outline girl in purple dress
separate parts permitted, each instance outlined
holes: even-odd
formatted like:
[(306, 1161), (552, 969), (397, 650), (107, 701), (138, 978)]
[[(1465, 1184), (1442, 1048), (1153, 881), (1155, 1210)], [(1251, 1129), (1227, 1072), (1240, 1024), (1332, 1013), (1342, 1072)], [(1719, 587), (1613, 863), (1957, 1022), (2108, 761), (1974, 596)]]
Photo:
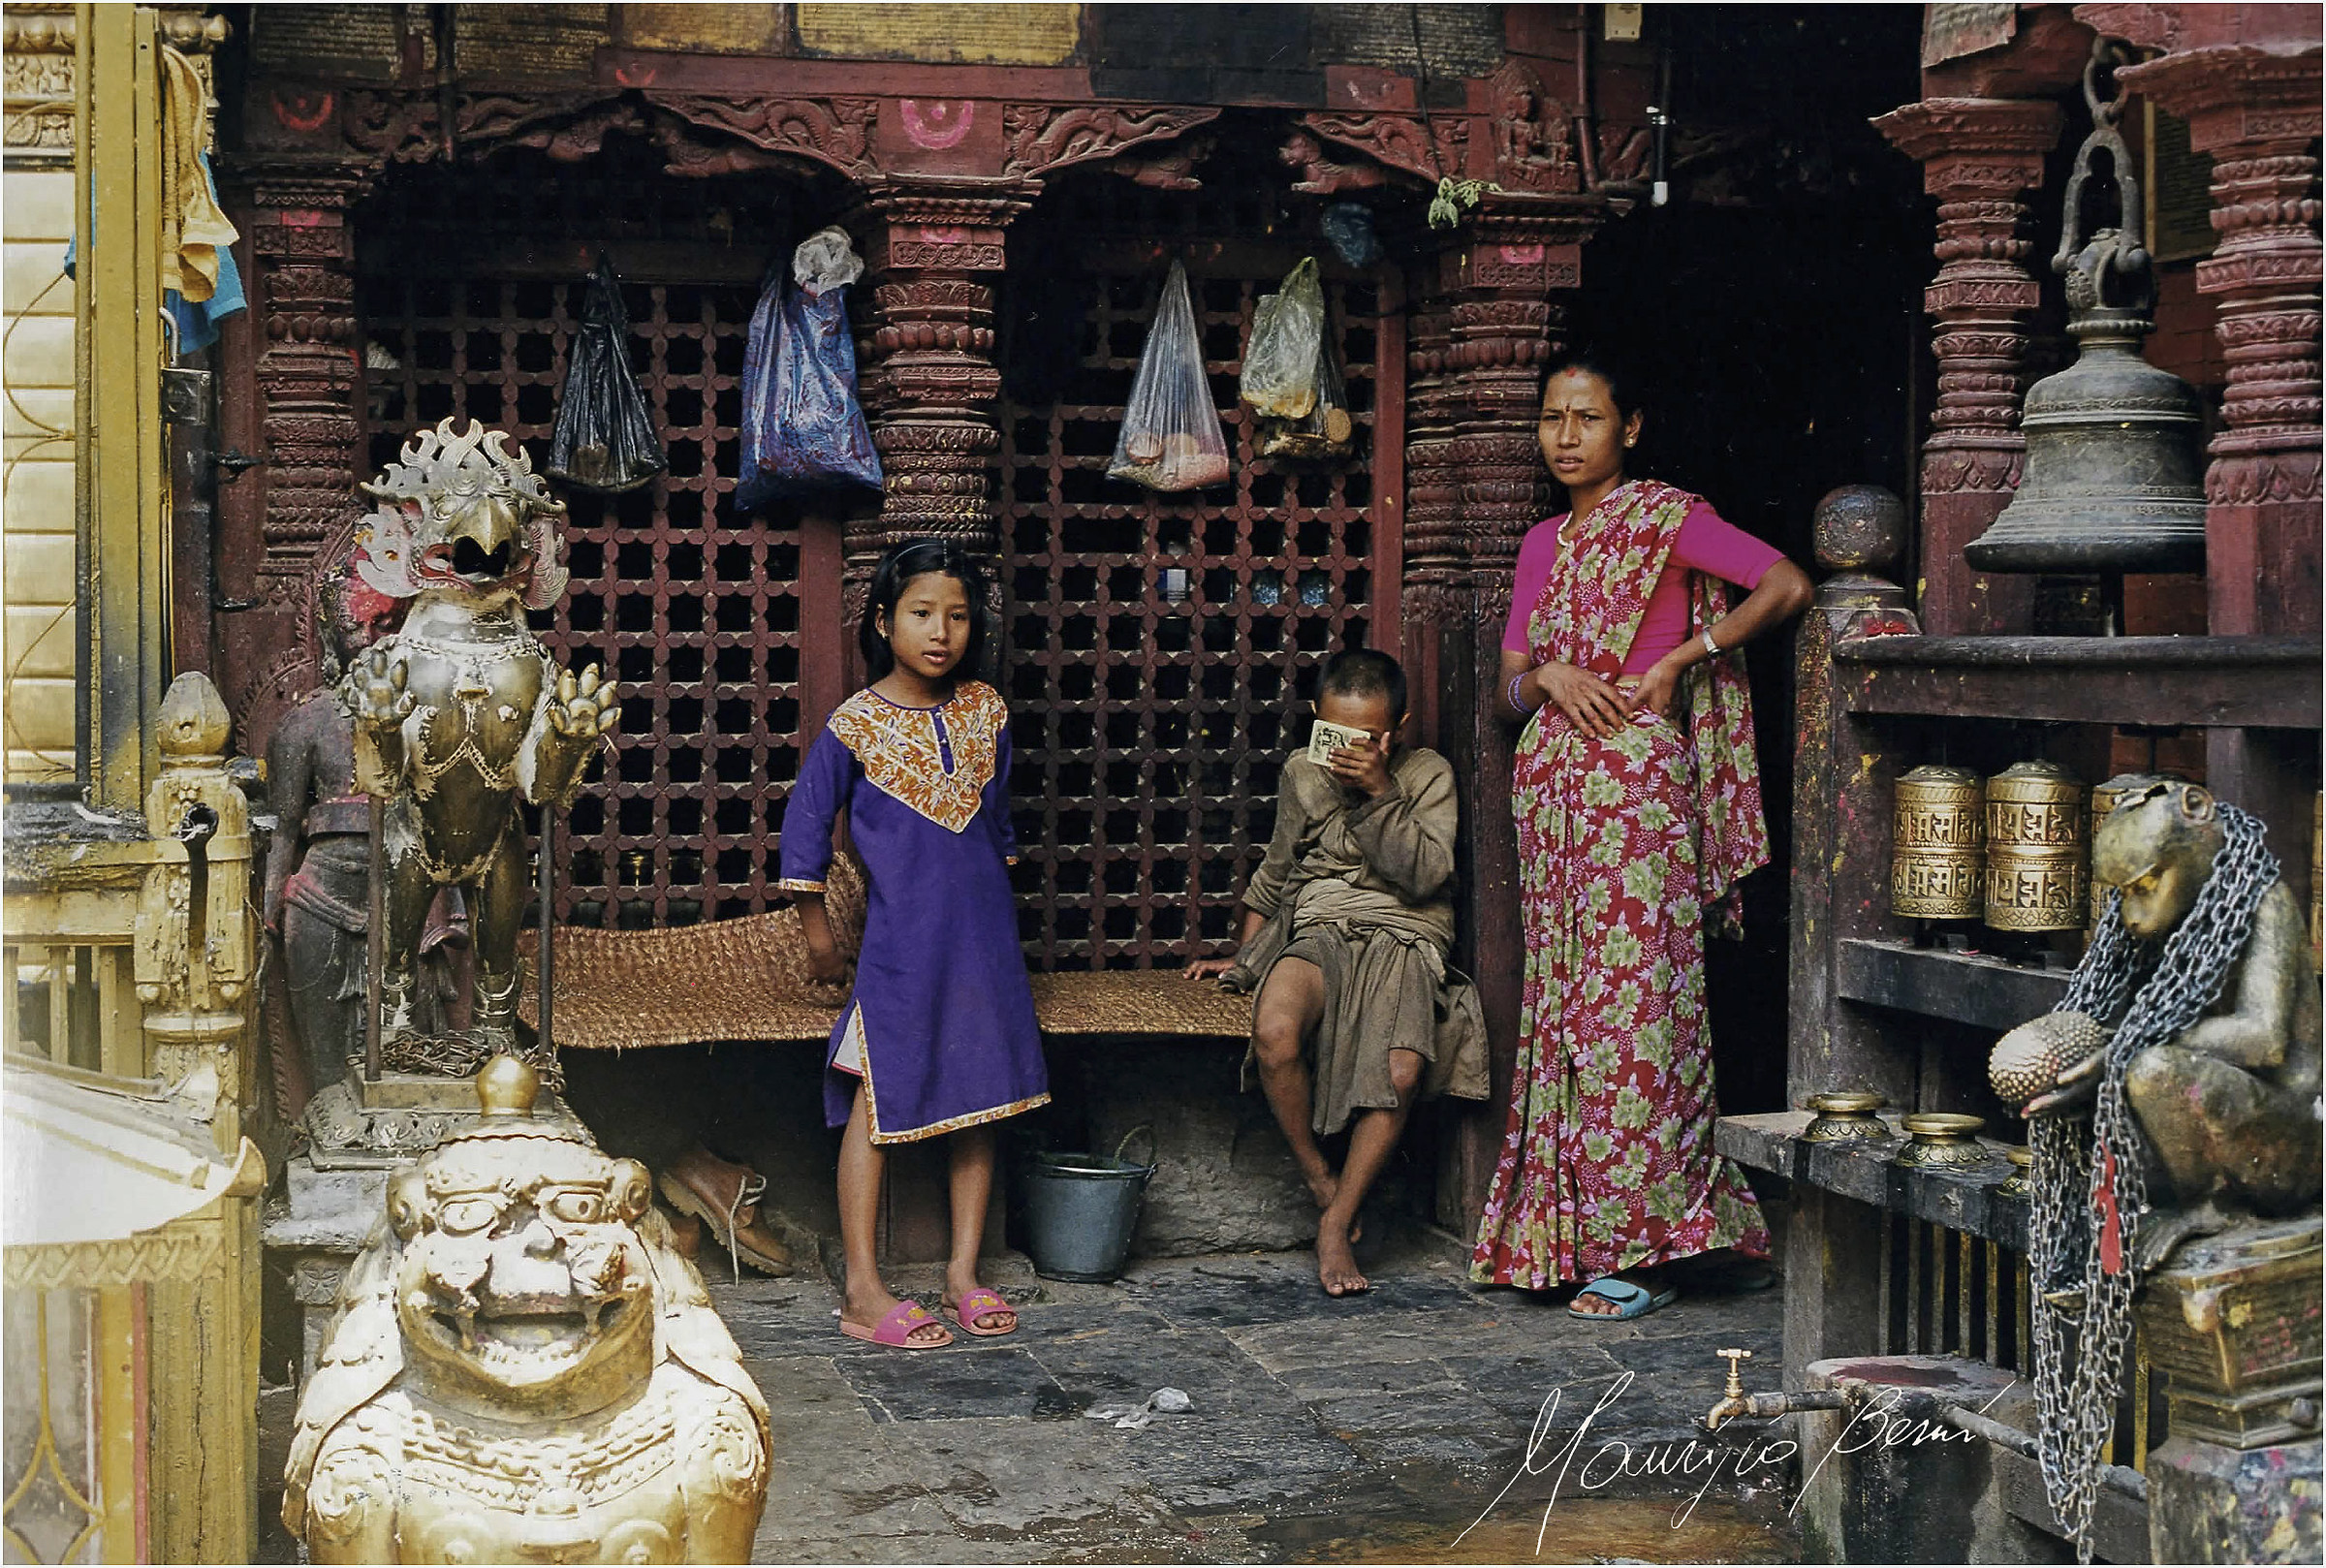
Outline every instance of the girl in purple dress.
[(993, 1122), (1048, 1103), (1047, 1078), (1006, 868), (1016, 858), (1006, 796), (1010, 757), (1006, 709), (996, 690), (960, 673), (975, 668), (984, 641), (986, 588), (976, 564), (955, 542), (922, 541), (892, 549), (873, 575), (860, 639), (871, 683), (839, 706), (810, 748), (784, 813), (779, 885), (797, 897), (817, 979), (837, 983), (844, 970), (821, 898), (835, 817), (846, 810), (852, 845), (868, 871), (869, 904), (855, 984), (832, 1038), (825, 1078), (828, 1124), (845, 1127), (838, 1164), (838, 1196), (847, 1282), (840, 1326), (850, 1336), (907, 1349), (952, 1344), (952, 1333), (915, 1302), (898, 1301), (879, 1279), (873, 1246), (886, 1146), (949, 1134), (953, 1237), (942, 1304), (965, 1333), (984, 1337), (1014, 1332), (1017, 1315), (976, 1273), (994, 1164)]

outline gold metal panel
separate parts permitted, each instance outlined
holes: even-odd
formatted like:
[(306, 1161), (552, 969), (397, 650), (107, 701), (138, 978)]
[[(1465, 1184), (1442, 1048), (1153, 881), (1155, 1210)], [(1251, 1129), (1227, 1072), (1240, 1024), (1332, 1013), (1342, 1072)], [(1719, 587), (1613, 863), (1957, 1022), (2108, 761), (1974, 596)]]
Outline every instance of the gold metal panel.
[(1079, 41), (1082, 6), (1071, 4), (958, 5), (873, 3), (865, 4), (800, 4), (796, 13), (802, 49), (812, 54), (953, 63), (1059, 65), (1072, 58)]
[(626, 47), (725, 53), (781, 54), (788, 51), (787, 7), (779, 4), (622, 4), (616, 11), (617, 41)]
[(581, 82), (592, 78), (595, 50), (610, 42), (607, 6), (576, 4), (511, 4), (456, 6), (454, 35), (456, 65), (462, 74), (497, 80)]

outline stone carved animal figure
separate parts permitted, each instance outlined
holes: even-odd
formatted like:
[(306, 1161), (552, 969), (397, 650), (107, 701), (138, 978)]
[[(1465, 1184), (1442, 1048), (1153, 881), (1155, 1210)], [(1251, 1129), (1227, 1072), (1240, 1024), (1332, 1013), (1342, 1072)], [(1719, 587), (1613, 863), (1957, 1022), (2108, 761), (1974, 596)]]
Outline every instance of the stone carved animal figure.
[(666, 1225), (650, 1211), (649, 1175), (637, 1161), (606, 1157), (573, 1125), (530, 1114), (539, 1081), (529, 1066), (504, 1055), (478, 1076), (484, 1116), (390, 1178), (387, 1222), (349, 1273), (334, 1325), (301, 1399), (286, 1475), (283, 1520), (316, 1562), (734, 1562), (746, 1560), (765, 1500), (770, 1454), (768, 1410), (691, 1265), (674, 1251)]
[(514, 1049), (518, 935), (530, 889), (519, 802), (561, 807), (579, 790), (585, 762), (618, 718), (614, 688), (592, 665), (580, 675), (558, 671), (524, 623), (525, 609), (546, 609), (565, 590), (556, 528), (566, 510), (500, 432), (472, 422), (463, 432), (450, 419), (418, 433), (366, 491), (380, 502), (358, 533), (357, 573), (382, 594), (415, 600), (399, 631), (354, 660), (342, 686), (356, 724), (359, 780), (367, 793), (386, 796), (387, 913), (382, 988), (383, 1036), (391, 1041), (411, 1032), (413, 967), (428, 904), (441, 885), (471, 887), (478, 1042), (488, 1052)]

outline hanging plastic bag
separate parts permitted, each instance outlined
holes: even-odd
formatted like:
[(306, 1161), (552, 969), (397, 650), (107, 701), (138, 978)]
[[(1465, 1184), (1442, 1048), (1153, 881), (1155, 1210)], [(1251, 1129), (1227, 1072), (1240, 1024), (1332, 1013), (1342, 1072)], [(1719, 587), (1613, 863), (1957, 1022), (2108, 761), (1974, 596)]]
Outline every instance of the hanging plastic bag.
[(820, 232), (795, 249), (792, 271), (799, 288), (787, 294), (781, 274), (771, 272), (751, 322), (745, 360), (740, 427), (741, 468), (736, 492), (737, 507), (748, 511), (779, 498), (849, 484), (880, 488), (883, 477), (857, 393), (855, 350), (846, 313), (846, 287), (863, 273), (844, 232), (833, 227)]
[(1318, 347), (1324, 331), (1325, 305), (1314, 258), (1306, 258), (1285, 278), (1278, 293), (1262, 297), (1256, 303), (1240, 384), (1240, 397), (1258, 417), (1286, 421), (1304, 419), (1314, 410), (1320, 391), (1317, 381)]
[(573, 341), (565, 382), (552, 429), (546, 474), (576, 486), (607, 493), (626, 491), (645, 484), (668, 466), (644, 394), (629, 362), (627, 316), (610, 259), (602, 253), (589, 278), (582, 322)]
[(1306, 258), (1286, 277), (1277, 295), (1263, 297), (1256, 304), (1240, 389), (1242, 398), (1257, 417), (1257, 450), (1262, 456), (1318, 460), (1346, 455), (1354, 427), (1347, 407), (1345, 385), (1332, 346), (1325, 302), (1315, 258)]
[(1134, 383), (1108, 475), (1165, 492), (1183, 491), (1227, 482), (1231, 471), (1224, 433), (1206, 374), (1183, 266), (1175, 260), (1167, 276)]

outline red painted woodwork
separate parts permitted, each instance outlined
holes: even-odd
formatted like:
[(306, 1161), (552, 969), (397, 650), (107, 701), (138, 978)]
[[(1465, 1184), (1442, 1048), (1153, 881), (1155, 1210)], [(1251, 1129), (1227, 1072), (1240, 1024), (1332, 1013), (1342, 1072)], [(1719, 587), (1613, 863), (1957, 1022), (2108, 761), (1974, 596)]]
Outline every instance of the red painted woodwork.
[(2028, 318), (2041, 297), (2028, 264), (2030, 208), (2022, 194), (2041, 185), (2044, 156), (2058, 140), (2061, 114), (2053, 103), (1936, 98), (1906, 106), (1874, 122), (1891, 142), (1925, 165), (1926, 189), (1939, 200), (1935, 255), (1942, 266), (1925, 294), (1925, 308), (1933, 318), (1939, 396), (1923, 453), (1920, 611), (1932, 634), (2028, 631), (2032, 621), (2033, 579), (1974, 573), (1961, 553), (2000, 513), (2019, 481), (2026, 443), (2018, 428)]

